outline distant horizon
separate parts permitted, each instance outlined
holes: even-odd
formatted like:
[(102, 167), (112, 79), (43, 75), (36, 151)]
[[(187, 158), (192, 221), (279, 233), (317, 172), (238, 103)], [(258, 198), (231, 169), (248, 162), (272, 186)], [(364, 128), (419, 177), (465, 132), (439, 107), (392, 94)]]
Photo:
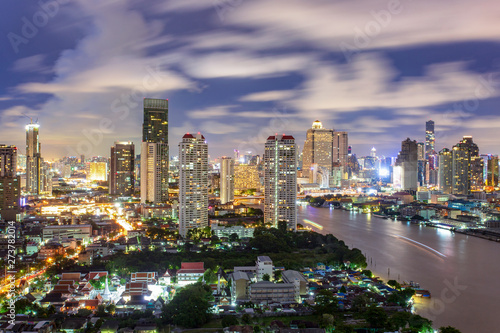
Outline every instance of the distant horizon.
[(436, 124), (436, 151), (453, 146), (465, 135), (472, 135), (483, 153), (500, 154), (497, 135), (500, 124), (500, 20), (500, 8), (494, 0), (460, 1), (451, 6), (447, 2), (363, 0), (358, 2), (319, 0), (314, 4), (281, 0), (223, 1), (218, 5), (206, 0), (174, 1), (114, 1), (91, 5), (85, 0), (60, 1), (50, 14), (40, 3), (1, 2), (0, 7), (3, 17), (0, 23), (7, 37), (0, 40), (2, 63), (0, 67), (0, 142), (25, 149), (24, 125), (31, 118), (39, 122), (43, 157), (50, 159), (73, 155), (107, 156), (114, 141), (141, 142), (142, 106), (144, 98), (169, 99), (169, 144), (173, 152), (185, 132), (202, 132), (208, 140), (210, 156), (231, 155), (234, 149), (249, 150), (262, 154), (266, 134), (285, 131), (295, 137), (299, 146), (303, 145), (307, 128), (318, 118), (326, 127), (349, 132), (349, 142), (357, 156), (365, 156), (374, 145), (381, 156), (396, 156), (401, 142), (408, 137), (423, 143), (425, 136), (425, 122), (431, 118)]

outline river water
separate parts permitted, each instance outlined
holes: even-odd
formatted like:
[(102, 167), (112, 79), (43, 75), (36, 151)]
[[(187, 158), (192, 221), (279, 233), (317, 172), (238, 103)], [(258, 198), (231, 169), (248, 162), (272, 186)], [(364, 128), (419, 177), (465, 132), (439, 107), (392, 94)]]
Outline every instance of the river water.
[[(455, 233), (445, 230), (378, 218), (373, 215), (325, 208), (316, 208), (309, 206), (298, 206), (298, 223), (311, 227), (316, 231), (326, 234), (330, 233), (342, 240), (350, 247), (357, 247), (367, 256), (368, 268), (384, 280), (417, 281), (422, 288), (430, 291), (433, 298), (417, 300), (415, 307), (418, 314), (433, 320), (435, 328), (451, 325), (466, 333), (500, 332), (500, 243)], [(315, 227), (304, 220), (315, 222), (323, 227)]]

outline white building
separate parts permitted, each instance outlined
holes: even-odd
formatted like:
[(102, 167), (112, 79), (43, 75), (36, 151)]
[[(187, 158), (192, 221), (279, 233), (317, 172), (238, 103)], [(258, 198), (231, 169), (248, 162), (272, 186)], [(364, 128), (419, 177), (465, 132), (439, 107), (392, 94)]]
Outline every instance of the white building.
[(208, 189), (209, 185), (208, 176), (208, 147), (204, 137), (200, 133), (193, 135), (188, 133), (184, 135), (182, 140), (179, 144), (179, 232), (181, 236), (185, 237), (189, 229), (194, 228), (202, 228), (208, 226)]
[(271, 281), (274, 280), (274, 269), (272, 260), (267, 256), (258, 256), (257, 258), (256, 265), (257, 281), (261, 281), (264, 279), (264, 275), (268, 275)]
[(297, 156), (295, 140), (293, 136), (286, 135), (280, 136), (269, 136), (265, 144), (264, 163), (265, 174), (264, 181), (265, 189), (264, 212), (264, 221), (277, 228), (279, 221), (286, 221), (289, 229), (296, 230), (297, 221), (296, 216), (297, 186)]
[(71, 238), (85, 242), (83, 243), (88, 243), (92, 234), (92, 225), (54, 225), (44, 227), (42, 232), (43, 234), (43, 241), (47, 241), (56, 238), (56, 239)]
[(168, 145), (164, 143), (160, 143), (142, 142), (141, 151), (141, 176), (140, 180), (141, 188), (141, 202), (144, 203), (149, 202), (155, 204), (166, 202), (168, 199), (168, 168), (164, 167), (168, 164)]
[(234, 159), (227, 157), (222, 157), (220, 165), (220, 187), (219, 185), (220, 193), (220, 203), (225, 204), (234, 200)]
[(254, 228), (247, 228), (243, 226), (230, 226), (230, 227), (222, 225), (222, 226), (215, 223), (214, 223), (212, 219), (211, 225), (211, 229), (214, 234), (215, 235), (220, 238), (223, 237), (230, 237), (231, 234), (237, 234), (239, 239), (244, 238), (253, 238), (254, 230)]

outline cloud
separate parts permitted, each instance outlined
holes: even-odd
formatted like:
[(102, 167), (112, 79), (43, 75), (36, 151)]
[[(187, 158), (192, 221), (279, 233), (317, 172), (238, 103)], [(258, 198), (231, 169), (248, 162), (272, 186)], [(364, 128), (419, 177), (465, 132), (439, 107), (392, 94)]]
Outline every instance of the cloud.
[(238, 105), (220, 105), (218, 106), (214, 106), (202, 109), (201, 109), (190, 111), (188, 113), (191, 118), (196, 119), (202, 118), (202, 119), (215, 117), (228, 116), (231, 114), (230, 111), (233, 108), (237, 106)]
[(483, 40), (500, 41), (500, 8), (495, 0), (479, 0), (472, 5), (466, 0), (431, 2), (433, 1), (383, 0), (340, 1), (316, 0), (313, 6), (307, 2), (280, 0), (269, 1), (260, 0), (258, 1), (246, 1), (227, 16), (227, 21), (235, 25), (255, 28), (290, 42), (301, 43), (309, 43), (319, 48), (340, 51), (348, 45), (357, 50), (367, 50), (385, 48), (403, 47), (430, 44)]
[(12, 70), (18, 72), (38, 73), (47, 74), (52, 72), (51, 68), (44, 63), (47, 56), (40, 54), (35, 55), (19, 59), (14, 63)]
[(242, 127), (245, 127), (245, 124), (228, 124), (211, 120), (213, 121), (209, 121), (202, 123), (201, 128), (202, 129), (202, 133), (215, 134), (227, 134), (236, 133), (241, 131)]
[(239, 99), (240, 101), (255, 102), (261, 102), (278, 101), (290, 98), (295, 94), (293, 90), (274, 90), (270, 91), (266, 91), (249, 94), (244, 96)]
[(249, 77), (253, 78), (278, 76), (304, 68), (311, 58), (307, 56), (290, 54), (284, 55), (265, 56), (257, 54), (236, 51), (232, 52), (215, 52), (207, 54), (187, 57), (182, 63), (184, 70), (191, 76), (195, 78), (228, 78)]
[(333, 112), (345, 112), (365, 110), (388, 109), (419, 109), (466, 100), (478, 100), (482, 98), (489, 98), (499, 94), (498, 90), (487, 95), (478, 95), (478, 89), (483, 83), (483, 76), (474, 72), (466, 71), (464, 63), (447, 63), (428, 66), (422, 76), (401, 76), (394, 68), (385, 57), (377, 53), (372, 53), (355, 56), (351, 63), (334, 65), (319, 63), (312, 65), (306, 73), (306, 79), (296, 98), (288, 102), (289, 106), (298, 109), (307, 118), (312, 112), (323, 116)]

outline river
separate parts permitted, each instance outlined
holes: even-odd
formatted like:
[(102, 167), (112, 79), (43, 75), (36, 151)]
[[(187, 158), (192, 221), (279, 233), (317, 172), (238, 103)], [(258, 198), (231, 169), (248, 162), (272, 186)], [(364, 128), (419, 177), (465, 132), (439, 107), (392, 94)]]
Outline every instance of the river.
[[(500, 316), (498, 312), (500, 301), (500, 244), (479, 238), (453, 233), (449, 231), (402, 222), (382, 219), (369, 214), (363, 214), (336, 209), (316, 208), (309, 206), (298, 206), (298, 223), (309, 226), (315, 230), (324, 234), (330, 233), (342, 240), (350, 247), (359, 248), (368, 258), (368, 268), (378, 276), (386, 280), (391, 279), (418, 282), (422, 288), (430, 291), (433, 298), (418, 300), (415, 305), (417, 313), (432, 320), (435, 328), (448, 325), (456, 327), (464, 333), (500, 332)], [(321, 225), (322, 229), (303, 221), (309, 220)]]

